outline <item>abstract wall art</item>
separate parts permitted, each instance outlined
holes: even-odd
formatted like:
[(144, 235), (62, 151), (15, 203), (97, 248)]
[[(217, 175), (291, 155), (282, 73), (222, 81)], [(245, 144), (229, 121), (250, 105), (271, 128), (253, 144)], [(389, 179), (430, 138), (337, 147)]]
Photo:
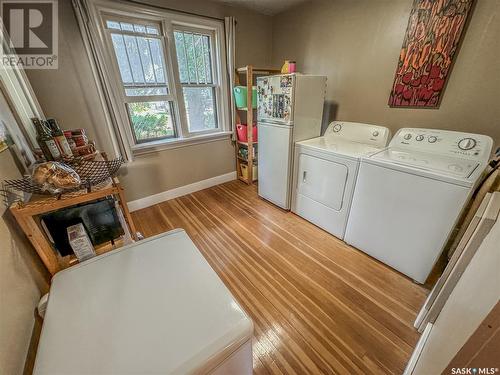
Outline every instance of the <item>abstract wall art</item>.
[(414, 0), (394, 79), (389, 101), (390, 107), (403, 107), (434, 108), (438, 107), (463, 33), (467, 23), (467, 19), (472, 9), (473, 0)]

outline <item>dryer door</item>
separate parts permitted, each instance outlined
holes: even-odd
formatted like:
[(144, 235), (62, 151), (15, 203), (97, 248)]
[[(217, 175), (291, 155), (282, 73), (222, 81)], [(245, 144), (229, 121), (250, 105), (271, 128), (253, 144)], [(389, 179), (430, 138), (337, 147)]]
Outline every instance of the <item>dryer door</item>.
[(302, 153), (299, 157), (298, 179), (297, 184), (297, 192), (313, 200), (338, 211), (342, 208), (343, 198), (347, 180), (348, 170), (346, 165)]
[(358, 162), (353, 160), (349, 160), (333, 155), (297, 147), (295, 157), (297, 161), (295, 165), (293, 199), (292, 211), (339, 238), (343, 238), (353, 190), (355, 177), (357, 172)]

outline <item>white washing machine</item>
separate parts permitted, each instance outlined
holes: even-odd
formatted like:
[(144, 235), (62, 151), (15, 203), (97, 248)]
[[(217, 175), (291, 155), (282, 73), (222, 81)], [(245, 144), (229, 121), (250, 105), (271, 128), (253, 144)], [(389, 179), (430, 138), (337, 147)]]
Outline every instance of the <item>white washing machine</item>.
[(99, 256), (57, 273), (53, 278), (33, 373), (37, 375), (72, 374), (208, 374), (213, 375), (252, 374), (252, 346), (253, 326), (252, 322), (183, 230), (175, 230)]
[(361, 155), (368, 155), (381, 150), (388, 142), (390, 133), (387, 128), (375, 125), (336, 121), (331, 123), (323, 136), (295, 143), (295, 160), (294, 181), (292, 195), (292, 211), (339, 238), (343, 239), (360, 159)]
[(387, 149), (366, 158), (362, 157), (345, 237), (345, 241), (408, 276), (419, 283), (424, 283), (441, 253), (463, 208), (486, 166), (491, 152), (492, 139), (488, 136), (442, 130), (403, 128), (397, 132)]

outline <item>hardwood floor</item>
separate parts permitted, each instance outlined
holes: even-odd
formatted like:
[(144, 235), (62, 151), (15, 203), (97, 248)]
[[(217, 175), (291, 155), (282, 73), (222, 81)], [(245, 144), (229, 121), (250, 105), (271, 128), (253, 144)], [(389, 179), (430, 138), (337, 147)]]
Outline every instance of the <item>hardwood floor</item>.
[(237, 180), (166, 202), (132, 213), (136, 226), (147, 237), (175, 228), (184, 228), (213, 268), (254, 321), (255, 328), (253, 344), (255, 374), (385, 374), (390, 373), (401, 374), (418, 339), (412, 323), (427, 294), (426, 290), (405, 277), (332, 236), (290, 212), (286, 212), (259, 198), (255, 186), (247, 186)]

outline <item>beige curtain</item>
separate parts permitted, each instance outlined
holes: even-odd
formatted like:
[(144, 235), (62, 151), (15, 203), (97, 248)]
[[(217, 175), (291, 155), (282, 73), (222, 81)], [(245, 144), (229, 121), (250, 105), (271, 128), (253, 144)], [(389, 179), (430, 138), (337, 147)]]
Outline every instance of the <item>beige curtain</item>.
[(225, 17), (225, 30), (226, 52), (228, 78), (230, 103), (229, 104), (229, 111), (231, 122), (232, 140), (236, 141), (235, 127), (234, 125), (236, 121), (236, 113), (234, 100), (233, 91), (235, 80), (235, 72), (236, 68), (235, 63), (235, 41), (236, 25), (236, 21), (234, 17)]
[(89, 17), (90, 11), (86, 0), (72, 0), (73, 6), (84, 44), (90, 63), (93, 75), (98, 88), (100, 101), (105, 113), (107, 125), (107, 129), (114, 129), (110, 132), (110, 136), (113, 142), (113, 147), (116, 154), (122, 156), (125, 161), (129, 161), (133, 160), (133, 156), (131, 150), (123, 141), (124, 137), (118, 125), (118, 117), (113, 108), (110, 94), (111, 90), (105, 74), (105, 64), (96, 42), (97, 34), (95, 26), (92, 22), (91, 17)]

